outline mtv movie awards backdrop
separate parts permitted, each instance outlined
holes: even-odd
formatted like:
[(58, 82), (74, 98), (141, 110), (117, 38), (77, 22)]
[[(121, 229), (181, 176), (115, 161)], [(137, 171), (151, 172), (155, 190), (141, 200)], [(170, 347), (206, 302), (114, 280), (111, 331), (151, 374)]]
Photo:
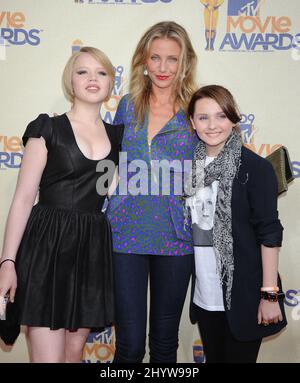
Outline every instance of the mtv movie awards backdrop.
[[(164, 20), (173, 20), (183, 25), (189, 33), (198, 56), (198, 86), (215, 83), (223, 85), (231, 90), (238, 102), (242, 115), (241, 127), (245, 144), (256, 153), (265, 157), (281, 145), (285, 145), (289, 150), (295, 178), (287, 193), (279, 197), (279, 214), (284, 227), (284, 242), (280, 254), (280, 271), (286, 296), (285, 302), (289, 323), (288, 328), (280, 335), (264, 341), (259, 357), (259, 362), (300, 362), (300, 256), (300, 218), (299, 211), (300, 189), (300, 106), (300, 0), (55, 0), (0, 0), (0, 103), (1, 107), (0, 130), (0, 241), (2, 245), (6, 219), (13, 194), (22, 157), (21, 137), (28, 122), (36, 118), (39, 113), (64, 113), (69, 107), (61, 88), (61, 77), (64, 66), (70, 54), (84, 45), (99, 47), (110, 57), (116, 69), (116, 81), (111, 99), (104, 105), (102, 118), (112, 123), (119, 100), (128, 90), (130, 61), (137, 42), (146, 29), (155, 23)], [(196, 327), (190, 324), (188, 316), (189, 293), (184, 308), (180, 330), (178, 361), (201, 363), (205, 361), (201, 340)], [(114, 353), (115, 335), (113, 326), (100, 333), (91, 333), (85, 346), (84, 363), (111, 363)], [(22, 333), (12, 349), (0, 344), (0, 362), (25, 362), (29, 360), (26, 349), (25, 337)]]

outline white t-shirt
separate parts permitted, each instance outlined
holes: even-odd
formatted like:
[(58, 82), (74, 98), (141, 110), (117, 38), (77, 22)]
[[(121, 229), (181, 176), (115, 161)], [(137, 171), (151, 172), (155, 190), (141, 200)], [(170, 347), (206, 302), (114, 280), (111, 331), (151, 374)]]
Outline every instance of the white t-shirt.
[[(195, 195), (187, 199), (187, 204), (190, 208), (191, 212), (195, 259), (196, 279), (193, 301), (197, 306), (209, 311), (224, 311), (223, 297), (223, 293), (216, 267), (216, 260), (213, 245), (213, 222), (215, 210), (218, 188), (218, 181), (214, 181), (212, 184), (197, 191)], [(205, 167), (215, 158), (213, 157), (206, 157)]]

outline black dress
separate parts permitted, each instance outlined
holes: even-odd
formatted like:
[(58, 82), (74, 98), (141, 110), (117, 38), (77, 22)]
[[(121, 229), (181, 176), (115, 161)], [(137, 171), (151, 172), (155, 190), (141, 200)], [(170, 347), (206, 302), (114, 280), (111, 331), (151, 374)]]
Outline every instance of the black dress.
[[(99, 161), (87, 159), (78, 147), (71, 124), (66, 114), (51, 118), (47, 114), (43, 114), (28, 125), (23, 138), (24, 146), (30, 137), (44, 137), (48, 152), (47, 163), (41, 179), (38, 204), (33, 207), (17, 254), (16, 263), (18, 282), (15, 302), (19, 312), (19, 323), (23, 325), (46, 327), (53, 329), (101, 328), (114, 323), (114, 306), (111, 233), (109, 223), (101, 210), (106, 197), (97, 193), (96, 187), (97, 179), (106, 172), (97, 172), (96, 168)], [(104, 123), (111, 145), (111, 151), (105, 159), (118, 163), (120, 143), (123, 131), (123, 125), (114, 126)]]

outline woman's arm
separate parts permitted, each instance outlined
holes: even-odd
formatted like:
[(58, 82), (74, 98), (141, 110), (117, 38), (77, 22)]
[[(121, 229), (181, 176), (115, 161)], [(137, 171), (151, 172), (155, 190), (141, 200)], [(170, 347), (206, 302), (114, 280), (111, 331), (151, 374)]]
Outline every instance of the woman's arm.
[(263, 286), (266, 287), (270, 287), (277, 286), (278, 268), (278, 258), (279, 248), (277, 247), (267, 247), (263, 245), (261, 245), (262, 262), (263, 270)]
[[(279, 247), (268, 247), (261, 245), (262, 262), (263, 272), (263, 287), (277, 287), (278, 267), (278, 257)], [(261, 300), (258, 311), (258, 324), (276, 323), (283, 320), (283, 319), (279, 304), (278, 302), (270, 302), (266, 300), (262, 299)]]
[[(41, 177), (47, 161), (47, 150), (43, 138), (30, 138), (25, 148), (16, 188), (8, 216), (4, 238), (2, 254), (0, 262), (6, 259), (10, 259), (15, 260), (16, 255), (31, 211), (37, 194)], [(0, 269), (0, 296), (4, 296), (10, 289), (10, 300), (13, 301), (16, 287), (16, 276), (13, 262), (4, 262)]]
[[(251, 216), (250, 220), (254, 228), (257, 243), (260, 244), (262, 265), (262, 279), (260, 288), (265, 287), (271, 288), (277, 287), (278, 267), (278, 257), (279, 249), (282, 243), (282, 233), (283, 229), (278, 217), (277, 202), (277, 193), (278, 189), (276, 176), (270, 163), (247, 150), (245, 153), (249, 159), (249, 167), (250, 171), (248, 186), (248, 197), (251, 210)], [(270, 302), (267, 300), (261, 299), (259, 304), (257, 316), (259, 324), (276, 323), (282, 319), (280, 307), (278, 302)], [(260, 290), (255, 293), (260, 295)]]

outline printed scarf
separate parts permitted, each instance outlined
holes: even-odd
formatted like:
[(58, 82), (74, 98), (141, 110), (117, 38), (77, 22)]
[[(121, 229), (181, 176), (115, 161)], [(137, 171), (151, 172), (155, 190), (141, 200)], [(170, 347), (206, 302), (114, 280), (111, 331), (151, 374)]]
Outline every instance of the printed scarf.
[[(185, 199), (194, 195), (200, 189), (211, 184), (213, 181), (219, 181), (214, 219), (213, 234), (213, 245), (216, 258), (217, 269), (216, 271), (219, 276), (221, 285), (226, 284), (226, 300), (228, 311), (231, 306), (231, 293), (233, 281), (234, 263), (232, 229), (232, 221), (231, 202), (233, 181), (239, 169), (241, 158), (242, 139), (240, 134), (234, 128), (222, 150), (214, 160), (205, 167), (206, 151), (204, 142), (200, 140), (195, 150), (192, 165), (192, 171), (185, 184)], [(190, 215), (189, 209), (185, 203), (185, 223), (187, 223)]]

